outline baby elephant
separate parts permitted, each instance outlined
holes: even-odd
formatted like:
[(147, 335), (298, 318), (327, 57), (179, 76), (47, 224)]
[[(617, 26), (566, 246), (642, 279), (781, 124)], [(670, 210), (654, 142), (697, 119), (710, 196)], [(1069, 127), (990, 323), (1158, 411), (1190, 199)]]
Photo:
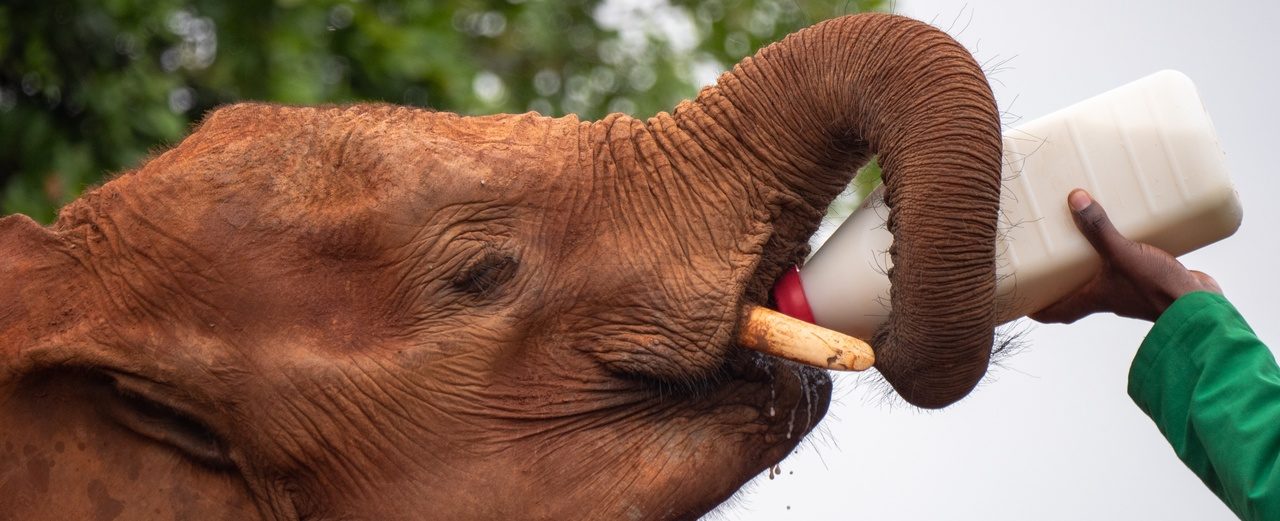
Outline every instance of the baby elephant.
[(873, 153), (884, 169), (893, 245), (892, 318), (873, 339), (879, 371), (908, 402), (940, 408), (966, 395), (986, 370), (993, 337), (994, 263), (1000, 164), (1000, 120), (984, 74), (965, 49), (939, 30), (907, 18), (876, 14), (842, 17), (802, 30), (744, 60), (695, 99), (643, 121), (617, 113), (595, 122), (530, 114), (471, 117), (386, 105), (310, 107), (240, 104), (213, 111), (182, 143), (67, 205), (48, 229), (18, 214), (0, 220), (0, 517), (15, 519), (452, 519), (694, 519), (713, 508), (755, 475), (783, 459), (827, 411), (831, 386), (825, 372), (742, 349), (735, 340), (744, 308), (768, 305), (768, 290), (784, 269), (800, 261), (826, 206)]

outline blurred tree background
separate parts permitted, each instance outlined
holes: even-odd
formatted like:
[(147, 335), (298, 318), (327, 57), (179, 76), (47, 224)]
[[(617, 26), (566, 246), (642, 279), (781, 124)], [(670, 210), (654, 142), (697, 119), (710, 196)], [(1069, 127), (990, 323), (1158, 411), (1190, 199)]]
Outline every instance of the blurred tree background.
[(295, 104), (383, 101), (468, 114), (535, 111), (552, 117), (574, 112), (588, 121), (614, 111), (645, 117), (673, 107), (741, 58), (795, 30), (836, 15), (884, 8), (883, 0), (715, 0), (696, 2), (673, 0), (461, 0), (439, 1), (340, 0), (6, 0), (0, 7), (0, 214), (19, 212), (50, 223), (59, 207), (108, 174), (134, 166), (150, 152), (176, 143), (209, 108), (238, 100), (261, 100)]

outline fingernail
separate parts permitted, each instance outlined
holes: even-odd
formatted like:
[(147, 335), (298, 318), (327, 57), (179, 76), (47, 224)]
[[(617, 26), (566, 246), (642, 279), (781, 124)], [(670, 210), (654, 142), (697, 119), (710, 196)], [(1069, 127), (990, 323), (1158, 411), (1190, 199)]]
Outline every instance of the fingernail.
[(1078, 189), (1069, 194), (1068, 203), (1072, 210), (1078, 212), (1083, 210), (1092, 204), (1092, 199), (1086, 191)]

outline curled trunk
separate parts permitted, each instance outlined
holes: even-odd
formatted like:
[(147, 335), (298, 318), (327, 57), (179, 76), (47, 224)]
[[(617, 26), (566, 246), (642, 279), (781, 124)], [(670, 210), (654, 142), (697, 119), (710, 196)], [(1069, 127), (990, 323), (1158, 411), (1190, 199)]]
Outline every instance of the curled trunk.
[[(650, 123), (665, 136), (679, 135), (700, 144), (708, 156), (741, 179), (749, 179), (755, 190), (776, 192), (779, 206), (807, 206), (810, 216), (775, 208), (774, 227), (788, 230), (812, 228), (812, 212), (824, 209), (872, 154), (877, 154), (883, 170), (890, 229), (894, 236), (890, 319), (872, 340), (879, 370), (906, 400), (921, 407), (943, 407), (966, 395), (986, 372), (994, 335), (995, 246), (1000, 189), (1001, 141), (997, 108), (984, 74), (966, 50), (946, 34), (926, 24), (894, 15), (854, 15), (831, 20), (794, 34), (747, 59), (669, 117), (660, 116)], [(725, 172), (706, 172), (709, 182), (724, 183)]]

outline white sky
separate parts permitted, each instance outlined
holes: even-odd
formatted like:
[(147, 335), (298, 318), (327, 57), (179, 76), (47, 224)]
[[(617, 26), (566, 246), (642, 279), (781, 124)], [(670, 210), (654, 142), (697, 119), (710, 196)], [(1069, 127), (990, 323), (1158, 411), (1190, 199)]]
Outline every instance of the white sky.
[[(1130, 520), (1227, 520), (1234, 516), (1181, 463), (1158, 432), (1125, 394), (1129, 363), (1149, 324), (1099, 315), (1070, 326), (1035, 326), (1027, 337), (1031, 347), (1010, 359), (970, 398), (944, 411), (926, 413), (884, 404), (873, 387), (852, 376), (838, 378), (835, 404), (822, 426), (826, 433), (781, 464), (782, 474), (773, 480), (761, 475), (720, 517), (731, 520), (816, 520), (839, 519), (910, 520)], [(1280, 293), (1280, 278), (1274, 271), (1279, 256), (1280, 185), (1267, 154), (1275, 150), (1280, 109), (1271, 93), (1280, 91), (1280, 33), (1273, 24), (1280, 19), (1280, 4), (1256, 1), (1160, 1), (898, 0), (895, 11), (947, 28), (982, 61), (1014, 57), (992, 80), (1001, 108), (1031, 119), (1166, 67), (1181, 70), (1197, 83), (1224, 147), (1245, 212), (1242, 228), (1233, 238), (1182, 258), (1187, 265), (1211, 273), (1264, 340), (1280, 346), (1275, 299)]]

